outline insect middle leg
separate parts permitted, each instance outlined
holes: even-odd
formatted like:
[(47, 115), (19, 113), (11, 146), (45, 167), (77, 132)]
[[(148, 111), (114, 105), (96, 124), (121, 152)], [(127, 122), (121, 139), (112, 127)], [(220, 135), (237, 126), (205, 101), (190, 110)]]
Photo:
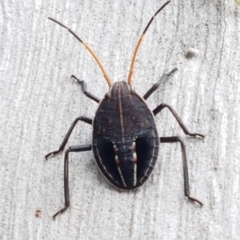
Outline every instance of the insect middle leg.
[(161, 137), (160, 140), (161, 143), (172, 143), (179, 142), (181, 144), (182, 156), (183, 165), (184, 181), (184, 191), (185, 195), (189, 200), (193, 202), (196, 202), (201, 205), (200, 206), (204, 205), (200, 201), (190, 196), (189, 180), (188, 173), (187, 159), (186, 154), (186, 150), (185, 145), (181, 138), (177, 136), (173, 136), (171, 137)]
[(190, 133), (190, 132), (186, 127), (180, 118), (175, 111), (170, 105), (163, 103), (161, 104), (153, 110), (153, 114), (156, 115), (165, 108), (168, 108), (171, 112), (175, 118), (186, 135), (192, 136), (195, 137), (199, 137), (204, 138), (204, 135), (197, 133)]
[(81, 117), (76, 118), (72, 124), (71, 125), (66, 135), (63, 140), (63, 141), (58, 150), (48, 153), (45, 157), (47, 159), (49, 158), (47, 157), (53, 156), (63, 151), (72, 132), (78, 121), (82, 121), (91, 125), (92, 125), (92, 119), (85, 117), (81, 116)]
[(173, 70), (166, 74), (163, 74), (161, 78), (158, 81), (158, 82), (153, 85), (146, 93), (146, 94), (142, 97), (146, 100), (152, 93), (156, 91), (161, 84), (162, 83), (166, 81), (170, 76), (170, 75), (176, 71), (177, 71), (177, 68), (174, 68)]
[(68, 156), (70, 152), (78, 152), (89, 151), (92, 149), (91, 145), (81, 145), (77, 146), (70, 146), (66, 152), (65, 151), (64, 164), (64, 190), (65, 206), (60, 210), (53, 215), (53, 220), (59, 214), (63, 213), (70, 205), (69, 185), (68, 168), (69, 165)]

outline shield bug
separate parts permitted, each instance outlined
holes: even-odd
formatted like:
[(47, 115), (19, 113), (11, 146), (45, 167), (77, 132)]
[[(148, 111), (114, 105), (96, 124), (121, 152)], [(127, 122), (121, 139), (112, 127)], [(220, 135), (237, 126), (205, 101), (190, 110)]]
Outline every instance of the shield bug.
[(76, 118), (69, 129), (58, 150), (51, 152), (45, 156), (47, 158), (55, 155), (63, 151), (72, 132), (76, 124), (80, 121), (89, 124), (93, 126), (92, 144), (84, 145), (71, 146), (66, 150), (64, 160), (64, 188), (65, 206), (59, 211), (54, 214), (53, 218), (62, 213), (70, 206), (68, 169), (68, 165), (69, 153), (74, 152), (93, 151), (99, 169), (111, 184), (120, 189), (131, 190), (140, 187), (149, 177), (155, 165), (158, 155), (159, 147), (160, 143), (170, 143), (179, 142), (181, 146), (182, 154), (184, 178), (184, 192), (186, 197), (192, 202), (196, 202), (202, 206), (200, 201), (190, 196), (187, 161), (185, 146), (181, 138), (177, 136), (165, 137), (159, 137), (154, 119), (154, 116), (161, 112), (164, 108), (168, 108), (175, 118), (186, 135), (203, 138), (203, 134), (194, 133), (190, 133), (172, 107), (166, 104), (162, 103), (153, 110), (149, 109), (145, 100), (159, 87), (160, 83), (165, 82), (176, 69), (174, 69), (167, 74), (165, 74), (142, 97), (132, 90), (131, 83), (134, 65), (137, 53), (144, 36), (155, 17), (170, 1), (168, 1), (155, 13), (148, 23), (138, 41), (133, 54), (127, 81), (121, 81), (113, 84), (104, 69), (98, 58), (90, 47), (70, 29), (61, 23), (52, 18), (48, 18), (66, 29), (85, 47), (95, 60), (100, 68), (109, 86), (109, 91), (101, 101), (95, 96), (87, 91), (86, 85), (83, 81), (72, 75), (72, 76), (81, 86), (83, 92), (86, 96), (99, 104), (95, 116), (93, 120), (83, 116)]

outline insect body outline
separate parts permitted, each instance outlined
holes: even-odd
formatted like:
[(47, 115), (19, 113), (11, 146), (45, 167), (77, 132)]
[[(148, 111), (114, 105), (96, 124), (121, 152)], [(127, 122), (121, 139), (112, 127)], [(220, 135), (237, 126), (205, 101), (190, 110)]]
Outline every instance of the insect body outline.
[(190, 196), (188, 173), (185, 144), (179, 136), (163, 137), (159, 137), (154, 119), (154, 116), (161, 112), (163, 109), (168, 108), (175, 118), (186, 135), (203, 138), (204, 136), (198, 133), (192, 133), (187, 129), (178, 115), (170, 105), (162, 103), (151, 111), (147, 105), (146, 100), (154, 93), (161, 83), (165, 82), (177, 69), (175, 68), (168, 73), (163, 75), (142, 97), (135, 92), (131, 86), (134, 65), (137, 53), (144, 36), (155, 17), (170, 1), (168, 1), (155, 13), (148, 23), (137, 43), (133, 56), (127, 81), (121, 81), (113, 84), (98, 58), (91, 48), (78, 36), (70, 29), (53, 18), (49, 19), (67, 29), (87, 50), (93, 57), (100, 68), (106, 81), (109, 86), (109, 91), (102, 100), (87, 91), (85, 82), (72, 75), (72, 77), (81, 85), (83, 93), (89, 98), (99, 104), (95, 116), (93, 120), (83, 116), (76, 118), (70, 127), (58, 150), (48, 153), (45, 157), (46, 159), (63, 151), (74, 128), (79, 121), (84, 122), (93, 126), (92, 144), (71, 146), (65, 151), (64, 162), (64, 191), (65, 205), (61, 210), (54, 214), (53, 219), (59, 214), (64, 212), (70, 205), (68, 171), (68, 161), (70, 152), (80, 152), (93, 150), (96, 162), (99, 168), (108, 181), (117, 188), (129, 190), (137, 188), (144, 184), (153, 170), (158, 157), (159, 145), (163, 143), (170, 143), (177, 142), (181, 144), (184, 175), (184, 191), (185, 195), (190, 201), (195, 202), (202, 206), (200, 201)]

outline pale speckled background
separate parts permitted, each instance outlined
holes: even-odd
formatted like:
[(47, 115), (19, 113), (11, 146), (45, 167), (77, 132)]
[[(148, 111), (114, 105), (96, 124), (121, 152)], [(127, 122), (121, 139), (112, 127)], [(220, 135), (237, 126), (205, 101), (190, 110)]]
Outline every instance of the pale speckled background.
[[(92, 152), (71, 154), (70, 167), (70, 182), (71, 208), (54, 221), (50, 217), (63, 206), (63, 154), (46, 162), (43, 155), (58, 148), (73, 119), (81, 115), (93, 117), (98, 104), (85, 97), (79, 86), (69, 78), (72, 73), (87, 82), (88, 90), (102, 98), (109, 88), (89, 53), (65, 30), (47, 19), (50, 15), (73, 29), (95, 50), (113, 81), (126, 79), (133, 50), (137, 40), (151, 16), (164, 2), (159, 0), (149, 1), (72, 1), (66, 0), (36, 1), (13, 1), (3, 0), (0, 5), (0, 23), (1, 29), (0, 60), (0, 106), (1, 110), (0, 127), (0, 239), (104, 239), (164, 239), (231, 240), (240, 238), (240, 35), (240, 8), (233, 0), (191, 1), (187, 0), (177, 1), (173, 0), (155, 20), (146, 35), (138, 55), (133, 81), (133, 87), (141, 96), (164, 73), (177, 66), (179, 70), (147, 101), (151, 109), (163, 102), (170, 104), (177, 111), (190, 131), (197, 131), (206, 135), (205, 141), (186, 138), (170, 112), (165, 110), (155, 118), (161, 136), (181, 135), (185, 140), (189, 165), (191, 194), (203, 202), (204, 206), (200, 208), (186, 200), (183, 194), (183, 183), (180, 144), (162, 144), (155, 170), (146, 184), (137, 191), (129, 192), (120, 192), (108, 184), (97, 169)], [(79, 123), (69, 141), (70, 145), (91, 143), (91, 127), (83, 123)], [(194, 52), (193, 58), (185, 58), (188, 51)], [(40, 217), (34, 216), (37, 210), (41, 211)]]

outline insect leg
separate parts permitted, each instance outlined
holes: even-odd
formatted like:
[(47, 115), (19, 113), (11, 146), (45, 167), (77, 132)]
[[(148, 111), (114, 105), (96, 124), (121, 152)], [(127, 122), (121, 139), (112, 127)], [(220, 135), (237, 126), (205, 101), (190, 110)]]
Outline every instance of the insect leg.
[(175, 68), (173, 70), (166, 74), (163, 74), (161, 78), (158, 81), (158, 82), (153, 85), (146, 93), (146, 94), (142, 97), (146, 100), (151, 94), (157, 90), (160, 85), (161, 84), (167, 80), (168, 80), (168, 79), (172, 73), (173, 73), (179, 69)]
[(196, 202), (201, 206), (204, 205), (200, 201), (196, 199), (191, 197), (190, 194), (189, 182), (188, 171), (187, 161), (186, 154), (186, 150), (185, 145), (181, 138), (177, 136), (174, 136), (170, 137), (161, 137), (160, 140), (161, 143), (170, 143), (179, 142), (181, 144), (182, 156), (183, 165), (184, 181), (184, 192), (186, 197), (191, 201)]
[(47, 159), (48, 157), (53, 156), (63, 151), (64, 148), (72, 132), (72, 131), (77, 123), (78, 121), (82, 121), (91, 125), (92, 123), (92, 119), (85, 117), (79, 117), (74, 120), (74, 121), (71, 125), (66, 135), (63, 140), (63, 141), (58, 150), (48, 153), (45, 157)]
[(72, 75), (71, 77), (73, 78), (81, 85), (83, 93), (89, 98), (93, 100), (98, 103), (101, 101), (95, 96), (87, 91), (87, 87), (85, 82), (83, 80), (79, 80), (76, 76)]
[(156, 115), (166, 107), (169, 109), (174, 116), (177, 121), (182, 129), (186, 135), (192, 136), (195, 137), (199, 137), (204, 138), (204, 135), (197, 133), (190, 133), (189, 131), (184, 124), (173, 108), (171, 106), (164, 103), (161, 104), (153, 110), (153, 114)]
[(53, 220), (59, 214), (63, 213), (69, 206), (70, 204), (69, 186), (68, 169), (69, 164), (68, 157), (69, 153), (72, 152), (78, 152), (89, 151), (92, 149), (91, 145), (81, 145), (77, 146), (70, 146), (66, 152), (65, 151), (64, 166), (64, 192), (65, 204), (64, 208), (63, 208), (57, 212), (53, 215)]

